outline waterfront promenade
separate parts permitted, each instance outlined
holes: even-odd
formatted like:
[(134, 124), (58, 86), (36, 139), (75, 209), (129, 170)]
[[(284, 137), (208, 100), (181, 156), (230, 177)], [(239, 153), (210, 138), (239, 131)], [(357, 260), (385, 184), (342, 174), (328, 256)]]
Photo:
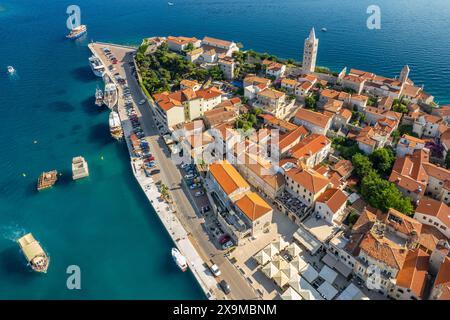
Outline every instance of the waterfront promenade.
[[(114, 66), (120, 75), (126, 79), (133, 99), (137, 108), (137, 113), (151, 150), (161, 171), (162, 182), (168, 186), (174, 203), (175, 215), (165, 202), (161, 202), (153, 179), (141, 175), (136, 163), (132, 162), (133, 171), (139, 183), (157, 212), (161, 220), (179, 249), (189, 260), (191, 269), (209, 299), (225, 299), (226, 297), (218, 287), (217, 282), (206, 267), (204, 261), (211, 260), (218, 265), (222, 272), (221, 278), (225, 279), (230, 285), (232, 291), (230, 295), (232, 299), (258, 299), (257, 295), (238, 271), (224, 255), (223, 251), (218, 250), (210, 241), (208, 235), (202, 227), (203, 218), (198, 215), (199, 211), (194, 201), (189, 198), (186, 188), (182, 180), (182, 176), (175, 164), (171, 161), (170, 154), (156, 128), (150, 106), (146, 103), (142, 105), (135, 103), (145, 98), (136, 80), (131, 71), (129, 63), (133, 61), (132, 54), (135, 49), (109, 44), (95, 43), (88, 46), (108, 67), (108, 63), (100, 48), (108, 46), (121, 63)], [(123, 99), (119, 100), (119, 114), (124, 127), (125, 136), (129, 136), (130, 125), (123, 107)]]

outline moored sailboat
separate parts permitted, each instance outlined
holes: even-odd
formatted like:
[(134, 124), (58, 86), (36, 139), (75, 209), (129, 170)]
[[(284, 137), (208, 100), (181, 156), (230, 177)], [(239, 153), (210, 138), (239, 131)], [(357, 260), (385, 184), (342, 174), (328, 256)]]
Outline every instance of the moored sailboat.
[(114, 83), (110, 82), (105, 85), (105, 86), (103, 98), (103, 102), (109, 109), (113, 110), (113, 108), (117, 105), (118, 101), (118, 92), (117, 87)]
[(111, 135), (114, 139), (119, 140), (123, 138), (123, 131), (118, 113), (114, 111), (112, 111), (109, 116), (109, 123), (110, 131)]
[(100, 107), (101, 106), (103, 105), (103, 93), (101, 89), (97, 88), (96, 87), (95, 100), (95, 104)]

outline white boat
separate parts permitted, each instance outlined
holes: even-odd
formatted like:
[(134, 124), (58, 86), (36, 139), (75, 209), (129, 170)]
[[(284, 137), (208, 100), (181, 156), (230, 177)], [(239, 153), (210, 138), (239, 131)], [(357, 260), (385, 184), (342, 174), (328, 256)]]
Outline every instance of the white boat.
[(169, 7), (170, 6), (173, 6), (175, 4), (172, 2), (168, 2)]
[(114, 83), (110, 82), (105, 85), (103, 100), (104, 104), (110, 109), (113, 110), (113, 108), (117, 105), (118, 101), (118, 91), (117, 87)]
[(321, 31), (326, 32), (328, 31), (327, 28), (325, 28), (325, 27), (321, 29)]
[(8, 73), (10, 74), (14, 74), (16, 71), (13, 66), (7, 66)]
[(89, 58), (89, 61), (91, 69), (96, 76), (99, 77), (103, 77), (103, 76), (105, 72), (105, 68), (100, 59), (94, 55)]
[(79, 157), (74, 157), (72, 161), (72, 168), (73, 180), (76, 180), (87, 177), (89, 176), (89, 172), (88, 165), (84, 158), (81, 156), (77, 156)]
[(109, 116), (109, 124), (111, 136), (116, 139), (119, 140), (123, 138), (123, 131), (118, 113), (114, 111), (112, 111)]
[(180, 253), (178, 249), (174, 248), (172, 248), (172, 256), (175, 262), (180, 269), (184, 272), (187, 270), (188, 266), (186, 258)]
[(50, 260), (49, 258), (42, 248), (39, 242), (35, 239), (30, 232), (22, 237), (17, 241), (23, 253), (29, 264), (33, 270), (39, 272), (46, 273), (49, 265)]
[(97, 88), (96, 90), (95, 97), (96, 101), (95, 99), (95, 104), (100, 107), (101, 105), (102, 107), (103, 101), (103, 93), (101, 89)]
[(87, 26), (85, 25), (80, 25), (80, 26), (73, 28), (70, 33), (66, 36), (66, 38), (71, 39), (75, 39), (79, 38), (85, 34), (87, 33)]

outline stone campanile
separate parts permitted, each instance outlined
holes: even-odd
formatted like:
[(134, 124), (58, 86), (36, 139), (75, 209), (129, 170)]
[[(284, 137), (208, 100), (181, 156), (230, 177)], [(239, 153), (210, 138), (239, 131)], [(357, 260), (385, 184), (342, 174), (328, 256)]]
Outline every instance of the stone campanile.
[(316, 37), (314, 28), (312, 28), (309, 35), (305, 40), (304, 45), (304, 49), (303, 58), (302, 69), (304, 73), (310, 73), (315, 71), (318, 48), (319, 39), (317, 38)]
[(400, 79), (399, 77), (400, 82), (405, 83), (408, 79), (410, 71), (410, 69), (408, 65), (405, 65), (402, 70), (400, 74)]

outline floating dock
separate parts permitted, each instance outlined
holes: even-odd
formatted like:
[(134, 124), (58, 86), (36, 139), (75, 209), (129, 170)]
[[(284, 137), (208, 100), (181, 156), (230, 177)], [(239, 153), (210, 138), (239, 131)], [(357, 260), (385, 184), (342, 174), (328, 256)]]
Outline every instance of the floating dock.
[(37, 188), (38, 191), (40, 191), (51, 187), (56, 183), (57, 179), (57, 171), (55, 170), (54, 170), (47, 172), (43, 172), (38, 179)]
[(77, 156), (79, 157), (74, 157), (72, 161), (72, 168), (73, 180), (84, 178), (89, 176), (89, 172), (88, 165), (84, 158), (81, 156)]

